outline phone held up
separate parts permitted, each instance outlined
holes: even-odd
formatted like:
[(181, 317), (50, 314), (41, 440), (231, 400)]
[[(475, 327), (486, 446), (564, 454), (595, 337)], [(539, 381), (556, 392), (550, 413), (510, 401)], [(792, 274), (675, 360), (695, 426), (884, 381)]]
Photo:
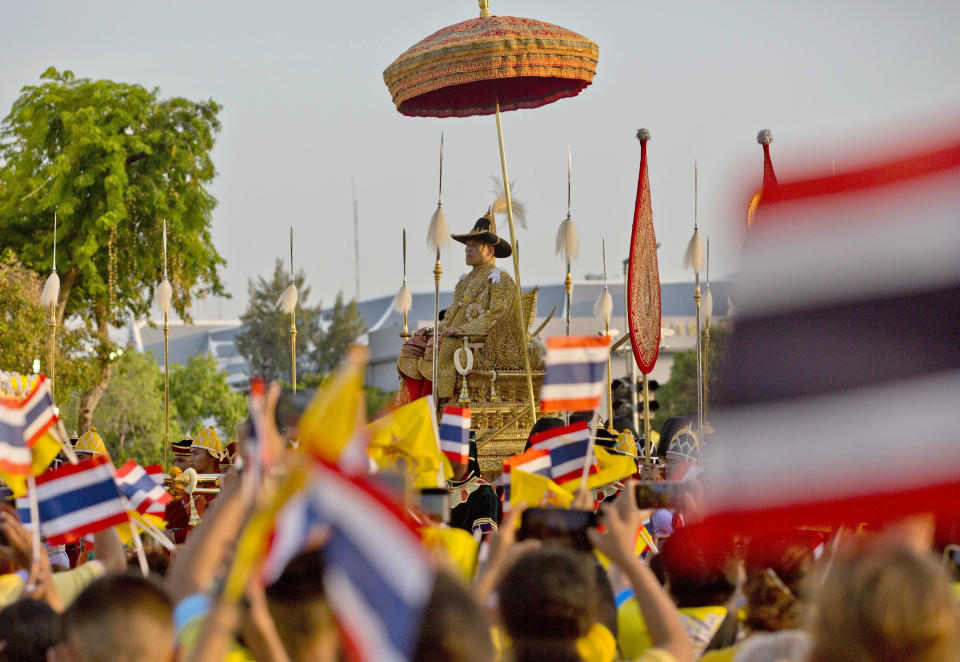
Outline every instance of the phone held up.
[(690, 482), (666, 481), (653, 481), (645, 480), (636, 482), (635, 489), (635, 495), (638, 508), (645, 509), (678, 509), (683, 506), (684, 494), (691, 492), (693, 487)]
[(587, 534), (587, 529), (597, 526), (597, 514), (591, 511), (571, 510), (556, 508), (528, 508), (523, 512), (517, 536), (518, 540), (533, 538), (542, 540), (549, 543), (565, 544), (580, 551), (590, 551), (592, 547)]

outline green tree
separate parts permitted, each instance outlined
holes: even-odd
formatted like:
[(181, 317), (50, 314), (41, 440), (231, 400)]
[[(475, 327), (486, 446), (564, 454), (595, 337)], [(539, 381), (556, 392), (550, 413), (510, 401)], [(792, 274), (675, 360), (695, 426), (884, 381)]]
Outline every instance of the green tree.
[[(141, 464), (161, 463), (163, 459), (164, 429), (163, 374), (152, 355), (139, 353), (129, 348), (119, 351), (119, 358), (115, 362), (113, 375), (94, 416), (94, 422), (115, 464), (119, 465), (132, 458)], [(175, 403), (171, 403), (171, 419), (176, 417)]]
[[(39, 359), (42, 371), (50, 375), (49, 358), (49, 315), (39, 305), (42, 284), (38, 276), (18, 263), (8, 250), (0, 259), (0, 369), (28, 374), (32, 372), (34, 359)], [(85, 357), (84, 347), (88, 339), (83, 327), (74, 329), (58, 329), (55, 386), (55, 396), (58, 403), (68, 402), (74, 393), (85, 388), (91, 378), (91, 364)]]
[(75, 316), (85, 324), (95, 342), (91, 355), (96, 377), (78, 400), (80, 431), (88, 429), (96, 406), (107, 391), (114, 363), (108, 356), (115, 350), (109, 338), (109, 325), (146, 316), (162, 272), (162, 219), (168, 222), (170, 279), (174, 290), (173, 307), (184, 318), (193, 296), (225, 295), (217, 270), (226, 263), (213, 246), (210, 235), (211, 214), (217, 202), (206, 188), (216, 175), (210, 154), (220, 124), (217, 118), (220, 106), (211, 100), (196, 102), (179, 97), (162, 99), (159, 90), (105, 80), (92, 81), (50, 68), (41, 75), (41, 84), (25, 86), (0, 127), (0, 235), (25, 266), (45, 278), (52, 268), (53, 218), (57, 213), (57, 266), (62, 284), (57, 309), (58, 325)]
[[(283, 261), (278, 258), (272, 275), (269, 280), (258, 275), (256, 283), (251, 279), (248, 284), (249, 303), (247, 309), (240, 318), (247, 330), (236, 336), (238, 351), (250, 364), (250, 376), (259, 376), (269, 381), (290, 378), (290, 316), (280, 311), (276, 303), (289, 285), (289, 272), (285, 269)], [(321, 308), (306, 306), (311, 289), (305, 285), (305, 273), (301, 270), (294, 276), (299, 295), (296, 316), (298, 332), (296, 337), (298, 381), (311, 368), (310, 355), (311, 329), (316, 328)]]
[(348, 304), (344, 304), (342, 292), (337, 295), (333, 308), (324, 316), (327, 323), (325, 328), (316, 328), (314, 332), (314, 346), (311, 358), (313, 371), (320, 373), (330, 373), (340, 362), (348, 346), (353, 343), (364, 330), (363, 319), (357, 308), (357, 300), (351, 300)]
[(176, 425), (171, 423), (171, 440), (188, 432), (196, 437), (203, 420), (211, 418), (215, 420), (225, 446), (235, 435), (238, 426), (249, 414), (244, 396), (232, 390), (226, 381), (227, 373), (219, 368), (216, 359), (211, 356), (198, 354), (193, 356), (184, 364), (171, 366), (169, 382), (171, 410), (176, 409)]
[[(656, 392), (657, 400), (661, 405), (654, 418), (654, 428), (660, 430), (667, 419), (673, 416), (696, 414), (697, 408), (696, 365), (696, 350), (688, 350), (674, 354), (669, 380)], [(710, 394), (717, 394), (722, 385), (721, 365), (727, 350), (730, 331), (725, 327), (711, 326), (708, 354), (708, 399), (712, 399)]]

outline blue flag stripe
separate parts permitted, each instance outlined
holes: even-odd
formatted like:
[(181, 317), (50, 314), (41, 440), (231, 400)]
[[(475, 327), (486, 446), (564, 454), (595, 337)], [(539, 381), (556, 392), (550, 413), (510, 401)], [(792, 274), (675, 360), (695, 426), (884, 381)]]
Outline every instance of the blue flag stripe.
[(118, 498), (118, 489), (112, 478), (110, 480), (92, 484), (57, 496), (39, 501), (39, 512), (41, 522), (54, 519), (66, 513)]
[(548, 366), (544, 380), (544, 385), (577, 384), (586, 384), (604, 381), (606, 370), (606, 360), (597, 362), (585, 363), (557, 364)]
[(439, 427), (439, 436), (441, 440), (454, 441), (464, 443), (469, 441), (469, 426), (464, 428), (446, 423), (441, 423)]

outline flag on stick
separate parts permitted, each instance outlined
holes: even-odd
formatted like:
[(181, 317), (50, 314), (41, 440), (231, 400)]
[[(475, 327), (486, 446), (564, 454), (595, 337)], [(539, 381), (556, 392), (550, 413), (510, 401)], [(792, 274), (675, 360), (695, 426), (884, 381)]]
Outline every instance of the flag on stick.
[(161, 465), (151, 465), (147, 467), (141, 467), (134, 460), (130, 460), (116, 471), (117, 484), (132, 510), (140, 514), (150, 513), (164, 515), (166, 504), (170, 502), (171, 498), (169, 494), (163, 487), (163, 473)]
[(546, 477), (550, 476), (552, 467), (550, 453), (546, 450), (540, 450), (531, 448), (524, 453), (510, 457), (503, 464), (503, 472), (498, 480), (504, 486), (503, 501), (503, 509), (506, 511), (510, 510), (512, 503), (512, 477), (515, 472), (522, 472)]
[(537, 450), (545, 450), (549, 452), (551, 460), (550, 477), (558, 483), (581, 478), (589, 462), (589, 473), (596, 473), (598, 469), (595, 456), (590, 451), (590, 428), (584, 420), (567, 426), (542, 431), (530, 437), (531, 447)]
[(444, 407), (439, 426), (440, 447), (443, 453), (451, 463), (466, 465), (469, 461), (469, 445), (471, 418), (471, 410), (467, 408), (448, 406)]
[(609, 352), (610, 339), (606, 336), (561, 336), (547, 338), (546, 373), (540, 395), (542, 409), (546, 411), (585, 411), (598, 409), (606, 382), (606, 363)]
[(26, 398), (0, 398), (0, 479), (8, 485), (15, 496), (21, 496), (26, 493), (26, 475), (40, 475), (58, 454), (64, 441), (49, 387), (49, 382), (40, 374)]

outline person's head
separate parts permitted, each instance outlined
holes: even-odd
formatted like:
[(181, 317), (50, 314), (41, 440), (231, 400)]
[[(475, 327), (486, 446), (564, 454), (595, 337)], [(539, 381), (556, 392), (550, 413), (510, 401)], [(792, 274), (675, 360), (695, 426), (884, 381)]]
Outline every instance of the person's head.
[(499, 587), (499, 609), (502, 621), (513, 643), (514, 659), (518, 662), (562, 662), (579, 660), (575, 640), (586, 635), (596, 620), (597, 611), (595, 604), (598, 592), (595, 573), (589, 556), (561, 546), (549, 546), (522, 556), (506, 574)]
[(536, 421), (530, 430), (524, 449), (524, 451), (529, 450), (531, 443), (531, 438), (540, 433), (556, 428), (563, 427), (564, 423), (563, 419), (555, 417), (542, 417)]
[(280, 638), (292, 661), (313, 660), (320, 662), (335, 662), (339, 655), (339, 639), (333, 614), (327, 602), (322, 578), (323, 570), (322, 550), (317, 549), (301, 553), (291, 560), (279, 578), (265, 590), (268, 608)]
[(190, 467), (190, 461), (191, 453), (185, 454), (178, 454), (174, 455), (173, 461), (173, 465), (183, 471)]
[(492, 260), (494, 256), (493, 251), (493, 246), (477, 239), (469, 239), (465, 246), (465, 262), (468, 266), (475, 267), (483, 265)]
[(100, 578), (85, 588), (62, 616), (62, 640), (55, 648), (55, 662), (167, 662), (174, 659), (174, 631), (171, 600), (165, 591), (152, 581), (135, 574), (117, 574)]
[(12, 603), (0, 611), (0, 662), (45, 662), (47, 658), (47, 650), (56, 644), (59, 639), (60, 627), (59, 616), (44, 602), (26, 599)]
[(188, 433), (183, 439), (174, 441), (170, 444), (173, 455), (173, 462), (174, 466), (179, 468), (181, 471), (185, 471), (190, 465), (190, 460), (191, 448), (193, 440)]
[(501, 239), (497, 234), (496, 225), (492, 211), (477, 220), (470, 232), (465, 234), (456, 234), (450, 235), (453, 239), (465, 245), (465, 261), (467, 265), (475, 267), (485, 264), (497, 257), (501, 258), (508, 257), (512, 254), (510, 243)]
[(437, 575), (431, 598), (423, 615), (421, 628), (412, 658), (413, 662), (487, 662), (497, 657), (490, 636), (490, 625), (483, 610), (470, 593), (456, 578), (444, 571), (439, 571)]
[(100, 456), (109, 457), (106, 448), (104, 441), (97, 431), (96, 427), (92, 427), (77, 439), (74, 449), (77, 456), (78, 460), (83, 461), (89, 459), (94, 456)]
[(671, 417), (663, 425), (657, 449), (657, 455), (663, 461), (665, 478), (670, 479), (677, 468), (689, 462), (698, 462), (698, 444), (692, 421), (685, 417)]
[(902, 547), (883, 547), (871, 546), (841, 551), (824, 570), (826, 574), (818, 578), (819, 588), (810, 629), (814, 641), (811, 661), (816, 662), (874, 662), (878, 661), (919, 662), (945, 662), (960, 659), (960, 637), (958, 631), (958, 607), (943, 569), (931, 559)]
[(190, 447), (189, 465), (199, 474), (220, 473), (220, 459), (223, 453), (223, 446), (220, 438), (213, 426), (209, 427), (201, 431)]
[(813, 552), (809, 542), (801, 538), (798, 532), (785, 532), (780, 536), (753, 540), (747, 547), (744, 557), (745, 580), (744, 591), (747, 602), (745, 623), (751, 631), (775, 631), (799, 628), (801, 624), (806, 577), (814, 561)]
[(659, 561), (662, 565), (669, 593), (678, 607), (697, 607), (723, 605), (732, 596), (737, 584), (735, 553), (732, 539), (722, 536), (701, 537), (686, 528), (679, 528), (660, 547)]

